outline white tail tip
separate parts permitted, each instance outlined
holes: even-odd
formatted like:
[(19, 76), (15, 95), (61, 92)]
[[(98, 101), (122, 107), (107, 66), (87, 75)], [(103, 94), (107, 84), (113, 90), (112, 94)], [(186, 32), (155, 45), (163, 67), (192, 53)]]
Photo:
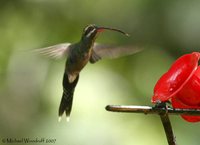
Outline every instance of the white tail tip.
[(58, 119), (58, 122), (60, 122), (62, 118), (61, 119), (61, 115)]
[(68, 122), (70, 121), (70, 117), (68, 115), (66, 118), (67, 123)]

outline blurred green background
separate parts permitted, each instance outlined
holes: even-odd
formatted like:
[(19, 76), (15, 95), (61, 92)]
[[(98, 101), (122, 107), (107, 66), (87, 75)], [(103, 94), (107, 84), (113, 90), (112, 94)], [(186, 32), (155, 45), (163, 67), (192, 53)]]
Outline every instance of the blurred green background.
[[(199, 51), (200, 45), (200, 1), (196, 0), (171, 0), (167, 1), (155, 0), (98, 0), (94, 1), (84, 0), (0, 0), (0, 139), (7, 138), (23, 138), (28, 137), (31, 139), (37, 138), (56, 139), (55, 145), (149, 145), (167, 145), (167, 143), (162, 125), (158, 116), (153, 115), (114, 113), (105, 111), (105, 106), (109, 104), (138, 105), (152, 105), (150, 100), (153, 92), (154, 85), (161, 75), (169, 68), (171, 63), (177, 58), (183, 54), (195, 51)], [(112, 60), (107, 59), (100, 61), (94, 65), (88, 64), (84, 70), (80, 73), (80, 79), (75, 91), (70, 123), (66, 123), (64, 116), (62, 122), (58, 123), (57, 113), (62, 93), (62, 82), (65, 60), (53, 61), (30, 52), (31, 49), (43, 47), (65, 42), (76, 42), (80, 39), (83, 28), (88, 24), (94, 24), (101, 26), (107, 26), (119, 28), (129, 33), (132, 36), (128, 38), (117, 33), (113, 33), (108, 31), (100, 35), (97, 40), (99, 43), (123, 45), (128, 44), (135, 46), (139, 45), (145, 48), (143, 51), (134, 55)], [(189, 123), (183, 120), (178, 116), (170, 116), (178, 144), (183, 145), (199, 145), (200, 139), (199, 137), (200, 123)]]

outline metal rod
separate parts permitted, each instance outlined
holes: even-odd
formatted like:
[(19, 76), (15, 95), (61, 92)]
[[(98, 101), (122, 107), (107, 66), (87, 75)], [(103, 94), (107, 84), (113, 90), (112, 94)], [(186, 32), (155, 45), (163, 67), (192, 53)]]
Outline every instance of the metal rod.
[(168, 145), (177, 145), (176, 142), (175, 136), (173, 132), (172, 126), (169, 118), (168, 112), (168, 108), (166, 104), (167, 103), (162, 103), (157, 105), (153, 108), (162, 109), (166, 110), (164, 111), (166, 112), (159, 113), (159, 114), (162, 124), (163, 125), (166, 136), (167, 137)]
[[(167, 112), (165, 108), (161, 108), (146, 106), (141, 106), (125, 105), (110, 105), (106, 106), (106, 108), (107, 111), (118, 112), (132, 113), (136, 113), (153, 114), (159, 114)], [(167, 110), (168, 114), (175, 115), (183, 115), (183, 114), (185, 115), (200, 116), (200, 109), (185, 109), (175, 108), (177, 109), (169, 108), (168, 106)]]
[(168, 114), (163, 114), (161, 115), (160, 113), (160, 117), (164, 128), (167, 139), (169, 145), (177, 145), (176, 142), (175, 136), (173, 132), (170, 120)]

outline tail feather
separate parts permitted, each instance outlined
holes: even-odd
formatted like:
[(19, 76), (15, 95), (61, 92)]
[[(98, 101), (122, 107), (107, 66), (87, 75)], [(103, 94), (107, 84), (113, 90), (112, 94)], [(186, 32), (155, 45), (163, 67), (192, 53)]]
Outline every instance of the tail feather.
[(65, 111), (66, 116), (68, 117), (70, 116), (71, 108), (72, 110), (73, 97), (74, 91), (79, 78), (79, 74), (76, 78), (71, 84), (69, 81), (68, 76), (65, 72), (63, 79), (63, 93), (59, 109), (59, 113), (58, 111), (60, 117), (62, 116)]

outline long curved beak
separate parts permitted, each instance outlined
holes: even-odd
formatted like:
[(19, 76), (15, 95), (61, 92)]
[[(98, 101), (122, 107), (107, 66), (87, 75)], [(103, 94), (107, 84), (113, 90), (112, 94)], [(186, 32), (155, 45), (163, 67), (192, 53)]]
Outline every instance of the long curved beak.
[(97, 27), (97, 32), (103, 32), (105, 30), (109, 30), (119, 32), (127, 36), (131, 36), (129, 34), (124, 32), (124, 31), (118, 29), (106, 27)]

